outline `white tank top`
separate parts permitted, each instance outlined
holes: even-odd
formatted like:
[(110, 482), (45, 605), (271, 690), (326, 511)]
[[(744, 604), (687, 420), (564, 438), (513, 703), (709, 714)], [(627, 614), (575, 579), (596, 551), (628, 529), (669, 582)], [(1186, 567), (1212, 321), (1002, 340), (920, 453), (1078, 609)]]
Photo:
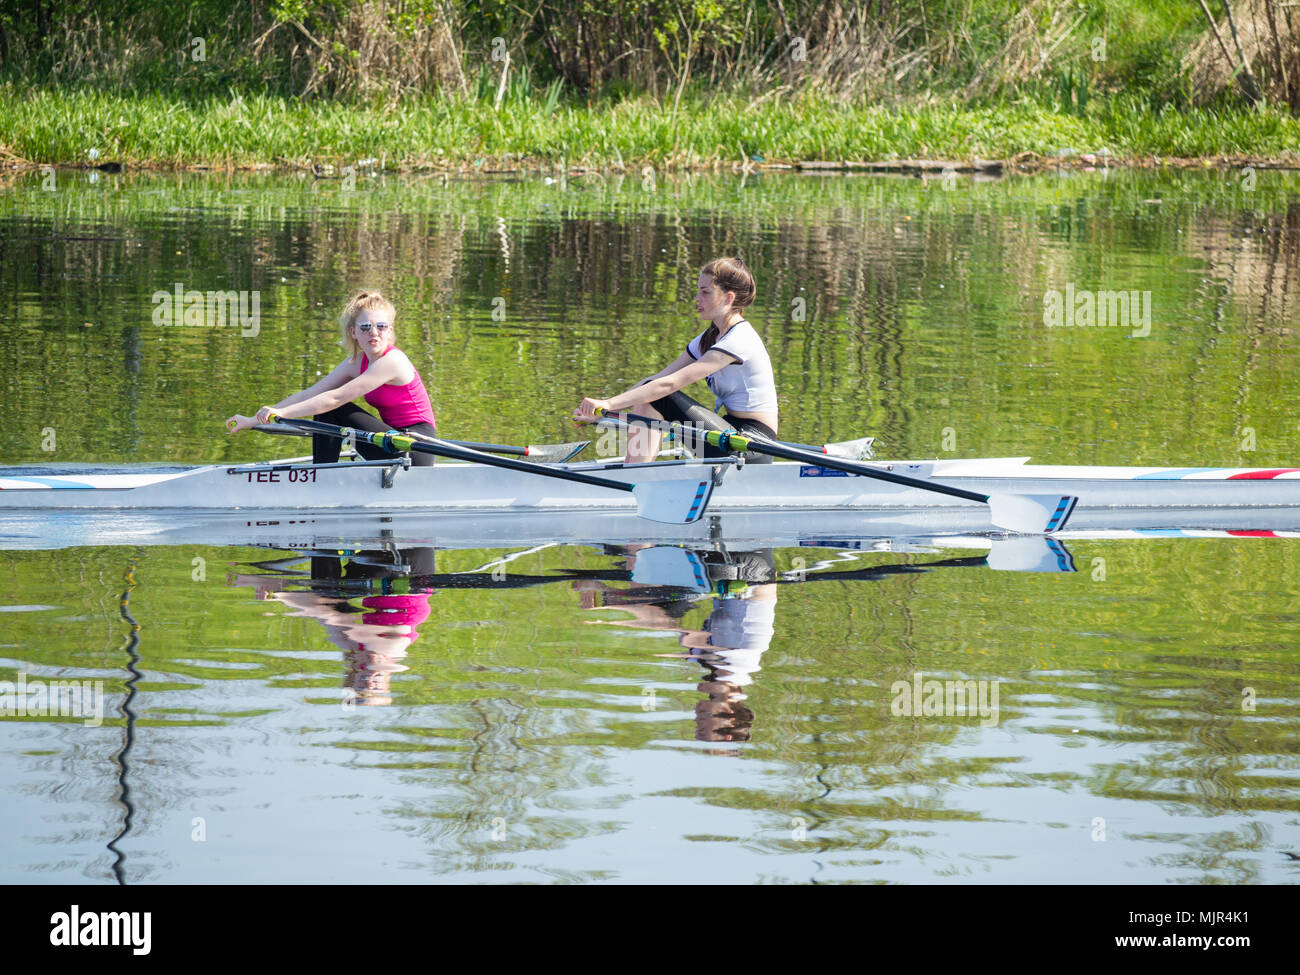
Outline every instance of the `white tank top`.
[[(752, 413), (777, 413), (778, 409), (773, 370), (770, 359), (762, 339), (747, 321), (741, 320), (711, 346), (738, 360), (707, 376), (706, 380), (716, 399), (714, 409)], [(701, 358), (700, 345), (704, 332), (688, 343), (687, 352), (694, 360)]]
[(713, 610), (704, 627), (710, 632), (709, 647), (699, 648), (691, 652), (707, 658), (720, 671), (719, 676), (727, 682), (739, 686), (746, 686), (753, 682), (755, 674), (761, 669), (761, 657), (768, 648), (773, 637), (776, 599), (758, 599), (732, 596), (725, 599), (715, 599)]

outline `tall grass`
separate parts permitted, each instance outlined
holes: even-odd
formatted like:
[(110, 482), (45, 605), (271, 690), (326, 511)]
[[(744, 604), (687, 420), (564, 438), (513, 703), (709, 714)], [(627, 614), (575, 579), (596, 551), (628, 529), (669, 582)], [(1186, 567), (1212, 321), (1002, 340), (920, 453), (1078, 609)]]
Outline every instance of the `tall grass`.
[[(587, 0), (538, 0), (522, 5), (507, 0), (193, 0), (163, 5), (151, 0), (28, 0), (24, 6), (0, 4), (0, 77), (41, 85), (62, 84), (141, 91), (180, 90), (195, 96), (228, 92), (391, 100), (437, 92), (468, 95), (475, 79), (489, 87), (525, 68), (542, 88), (556, 81), (585, 99), (644, 94), (676, 104), (697, 83), (714, 90), (826, 92), (842, 98), (928, 100), (937, 93), (967, 100), (997, 98), (1035, 83), (1055, 89), (1064, 80), (1089, 92), (1140, 91), (1150, 100), (1186, 102), (1193, 71), (1184, 54), (1198, 50), (1200, 67), (1221, 59), (1198, 3), (1187, 0)], [(1256, 74), (1267, 75), (1274, 61), (1289, 61), (1300, 78), (1300, 19), (1283, 0), (1235, 0)], [(1276, 51), (1265, 19), (1289, 40)], [(1223, 79), (1201, 73), (1199, 84), (1220, 87)]]
[[(171, 167), (338, 164), (373, 158), (391, 167), (497, 168), (514, 165), (705, 167), (752, 161), (999, 157), (1107, 149), (1113, 156), (1273, 155), (1300, 146), (1295, 120), (1274, 101), (1248, 111), (1231, 91), (1201, 105), (1184, 52), (1208, 33), (1197, 5), (1178, 0), (811, 0), (540, 0), (525, 7), (498, 0), (199, 0), (159, 7), (145, 0), (118, 0), (111, 15), (93, 0), (34, 0), (35, 20), (0, 7), (0, 158), (66, 165), (106, 160)], [(1276, 0), (1240, 0), (1245, 9)]]
[(134, 96), (84, 89), (20, 88), (0, 86), (0, 148), (34, 163), (75, 164), (112, 160), (132, 165), (217, 167), (343, 165), (367, 158), (392, 169), (539, 166), (698, 168), (761, 161), (1008, 158), (1027, 151), (1045, 156), (1106, 150), (1115, 157), (1150, 156), (1274, 155), (1300, 146), (1300, 121), (1277, 109), (1227, 112), (1151, 108), (1134, 96), (1093, 99), (1082, 114), (1043, 98), (974, 106), (957, 103), (893, 106), (850, 104), (818, 92), (758, 101), (745, 95), (689, 92), (679, 105), (651, 98), (583, 102), (562, 98), (556, 85), (532, 95), (521, 88), (508, 92), (497, 107), (492, 100), (430, 95), (393, 104), (359, 105), (261, 95), (188, 98), (152, 93)]

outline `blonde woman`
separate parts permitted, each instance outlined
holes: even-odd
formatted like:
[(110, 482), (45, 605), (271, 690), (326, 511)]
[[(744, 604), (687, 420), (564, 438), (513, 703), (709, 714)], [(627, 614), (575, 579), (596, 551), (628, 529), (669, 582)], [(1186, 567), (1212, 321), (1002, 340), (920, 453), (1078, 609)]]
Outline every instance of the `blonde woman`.
[[(436, 421), (424, 383), (408, 357), (396, 346), (394, 305), (376, 291), (361, 291), (352, 297), (339, 320), (348, 357), (328, 375), (309, 388), (289, 396), (272, 406), (264, 406), (252, 417), (236, 414), (225, 421), (229, 432), (235, 433), (269, 421), (272, 413), (287, 418), (313, 418), (323, 422), (375, 432), (391, 430), (412, 434), (436, 435)], [(341, 442), (336, 438), (313, 434), (313, 463), (332, 463), (339, 459)], [(384, 459), (395, 455), (373, 444), (357, 443), (357, 450), (366, 459)], [(434, 455), (419, 452), (412, 454), (411, 463), (416, 466), (433, 465)], [(379, 413), (378, 417), (353, 402), (361, 397)]]

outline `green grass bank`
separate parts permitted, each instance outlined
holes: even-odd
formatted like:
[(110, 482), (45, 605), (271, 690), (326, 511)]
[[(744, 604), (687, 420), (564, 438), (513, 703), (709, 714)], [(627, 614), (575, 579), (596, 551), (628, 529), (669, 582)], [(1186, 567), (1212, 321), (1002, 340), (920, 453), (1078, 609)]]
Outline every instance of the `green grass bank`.
[(494, 106), (492, 101), (439, 95), (368, 104), (261, 94), (190, 96), (54, 87), (21, 89), (11, 83), (0, 87), (0, 154), (8, 165), (78, 166), (118, 162), (131, 167), (302, 168), (323, 164), (339, 167), (360, 163), (392, 170), (463, 170), (589, 168), (701, 169), (748, 163), (777, 164), (814, 160), (1010, 159), (1027, 153), (1051, 159), (1099, 152), (1114, 165), (1160, 157), (1270, 159), (1285, 164), (1300, 159), (1300, 120), (1279, 108), (1162, 108), (1122, 96), (1093, 100), (1082, 113), (1033, 98), (982, 105), (939, 103), (889, 106), (849, 102), (815, 95), (686, 97), (677, 105), (647, 96), (587, 103), (555, 97), (555, 92), (515, 95)]

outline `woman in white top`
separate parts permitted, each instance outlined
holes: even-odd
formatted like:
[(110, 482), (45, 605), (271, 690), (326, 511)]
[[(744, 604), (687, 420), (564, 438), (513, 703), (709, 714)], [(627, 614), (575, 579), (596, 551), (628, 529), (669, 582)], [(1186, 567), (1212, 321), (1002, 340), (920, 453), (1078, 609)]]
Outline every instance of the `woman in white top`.
[[(594, 420), (596, 408), (631, 412), (654, 419), (663, 419), (721, 431), (730, 430), (775, 439), (778, 427), (778, 412), (773, 370), (764, 343), (740, 311), (754, 301), (755, 289), (753, 276), (740, 258), (721, 258), (704, 265), (698, 279), (697, 306), (700, 316), (711, 324), (688, 344), (686, 351), (663, 370), (629, 390), (607, 400), (585, 397), (573, 416), (582, 422)], [(626, 463), (654, 460), (659, 450), (660, 432), (651, 428), (647, 435), (630, 435)], [(685, 386), (705, 378), (715, 397), (715, 409), (727, 411), (721, 417), (681, 392)], [(745, 455), (748, 462), (771, 462), (771, 456), (751, 453)], [(704, 457), (721, 457), (725, 453), (707, 444), (703, 448)]]

